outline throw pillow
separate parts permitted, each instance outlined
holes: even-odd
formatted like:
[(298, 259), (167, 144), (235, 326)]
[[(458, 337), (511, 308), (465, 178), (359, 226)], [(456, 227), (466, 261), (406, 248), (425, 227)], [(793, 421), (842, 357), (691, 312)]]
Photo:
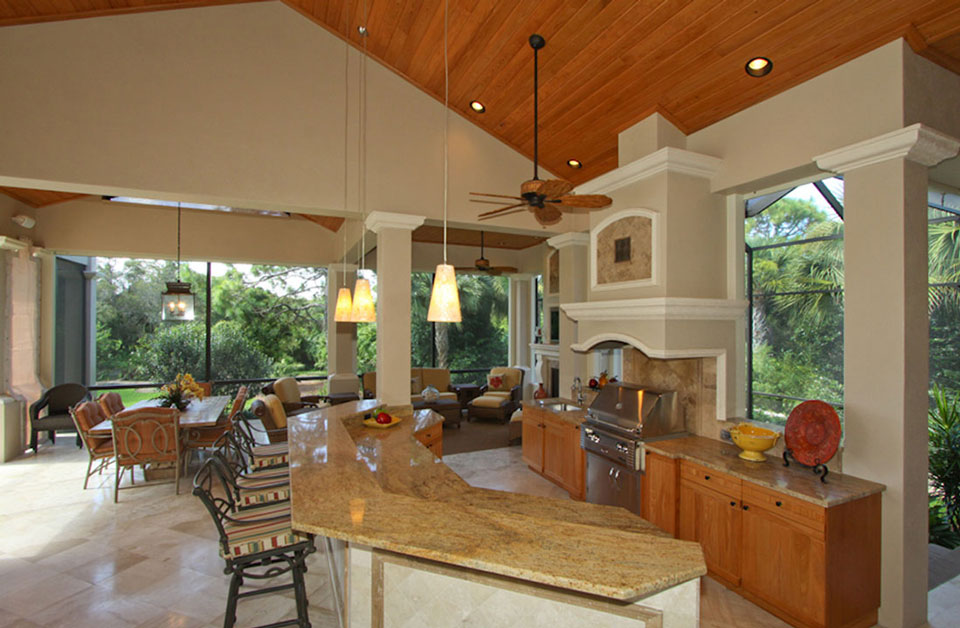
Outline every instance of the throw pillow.
[(495, 391), (504, 391), (508, 390), (505, 386), (504, 381), (502, 376), (498, 375), (488, 375), (488, 390)]

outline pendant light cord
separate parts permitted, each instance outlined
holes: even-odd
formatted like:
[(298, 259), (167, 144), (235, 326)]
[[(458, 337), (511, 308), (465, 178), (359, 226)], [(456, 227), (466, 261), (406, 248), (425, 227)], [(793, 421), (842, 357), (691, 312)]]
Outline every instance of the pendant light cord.
[(449, 0), (445, 0), (444, 5), (444, 101), (443, 160), (444, 167), (443, 176), (443, 256), (444, 264), (447, 264), (447, 222), (448, 200), (448, 156), (449, 96), (448, 40), (448, 24)]
[(366, 73), (367, 51), (367, 38), (369, 34), (366, 24), (368, 20), (367, 1), (363, 0), (363, 14), (360, 34), (361, 34), (363, 53), (360, 69), (360, 130), (359, 134), (360, 188), (359, 199), (361, 218), (361, 258), (360, 268), (365, 269), (365, 236), (366, 228), (365, 224), (366, 202)]
[(179, 283), (181, 280), (180, 271), (181, 249), (181, 215), (182, 211), (180, 202), (178, 202), (178, 210), (177, 233), (177, 282)]
[[(343, 201), (343, 209), (346, 214), (348, 206), (348, 161), (349, 123), (349, 38), (345, 38), (344, 86), (345, 88), (344, 107), (344, 161), (343, 174), (344, 178)], [(344, 286), (347, 281), (346, 259), (347, 261), (347, 231), (346, 222), (341, 226), (343, 233), (342, 271)]]
[(538, 180), (538, 49), (534, 46), (534, 175), (533, 179)]

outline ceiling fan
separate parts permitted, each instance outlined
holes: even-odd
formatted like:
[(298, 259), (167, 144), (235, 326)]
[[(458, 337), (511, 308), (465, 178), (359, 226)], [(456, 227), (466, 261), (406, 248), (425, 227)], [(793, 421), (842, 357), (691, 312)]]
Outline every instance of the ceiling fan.
[(504, 266), (491, 266), (489, 261), (484, 256), (484, 234), (481, 230), (480, 234), (481, 246), (481, 256), (474, 261), (474, 266), (468, 267), (456, 267), (455, 270), (459, 272), (482, 272), (491, 275), (498, 276), (504, 273), (515, 273), (519, 271), (516, 267)]
[(534, 52), (534, 177), (522, 184), (520, 196), (471, 192), (470, 195), (509, 200), (470, 199), (474, 202), (506, 205), (497, 209), (479, 214), (479, 220), (486, 220), (505, 216), (524, 211), (531, 211), (541, 225), (548, 226), (560, 222), (564, 213), (585, 213), (610, 206), (613, 200), (604, 195), (572, 195), (568, 193), (574, 188), (573, 183), (560, 179), (539, 180), (538, 175), (538, 50), (545, 46), (545, 39), (536, 33), (529, 37), (529, 43)]

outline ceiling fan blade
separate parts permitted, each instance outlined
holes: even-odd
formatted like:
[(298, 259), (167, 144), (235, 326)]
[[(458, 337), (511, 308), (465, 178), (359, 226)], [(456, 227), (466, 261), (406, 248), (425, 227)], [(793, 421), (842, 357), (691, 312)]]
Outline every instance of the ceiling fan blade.
[(560, 222), (562, 218), (562, 212), (557, 208), (553, 206), (548, 206), (541, 208), (533, 208), (534, 214), (537, 220), (541, 225), (548, 226), (556, 224)]
[(522, 197), (509, 195), (498, 194), (488, 193), (470, 192), (469, 195), (495, 197), (511, 199), (518, 200), (522, 200)]
[(478, 218), (482, 218), (495, 215), (508, 210), (526, 206), (526, 202), (525, 202), (501, 208), (487, 212), (479, 214)]
[(472, 199), (469, 199), (470, 202), (504, 205), (518, 201), (523, 201), (523, 199), (501, 200)]
[(525, 208), (516, 209), (503, 213), (495, 215), (483, 216), (478, 218), (480, 221), (493, 219), (522, 212), (527, 210), (529, 208), (523, 207)]
[(543, 181), (539, 191), (539, 193), (550, 199), (565, 195), (573, 189), (574, 185), (566, 180), (556, 179), (552, 179)]
[(608, 207), (612, 204), (612, 199), (605, 195), (564, 195), (549, 201), (560, 204), (564, 209), (569, 208), (574, 208), (597, 209)]

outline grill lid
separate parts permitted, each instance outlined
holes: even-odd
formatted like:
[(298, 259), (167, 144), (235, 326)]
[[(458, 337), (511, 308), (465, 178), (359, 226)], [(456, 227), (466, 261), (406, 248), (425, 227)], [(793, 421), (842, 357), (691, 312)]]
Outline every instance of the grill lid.
[(608, 383), (599, 393), (588, 410), (588, 416), (595, 420), (617, 426), (641, 434), (646, 438), (664, 435), (683, 431), (683, 426), (676, 408), (676, 392), (659, 391), (638, 385), (624, 382)]

